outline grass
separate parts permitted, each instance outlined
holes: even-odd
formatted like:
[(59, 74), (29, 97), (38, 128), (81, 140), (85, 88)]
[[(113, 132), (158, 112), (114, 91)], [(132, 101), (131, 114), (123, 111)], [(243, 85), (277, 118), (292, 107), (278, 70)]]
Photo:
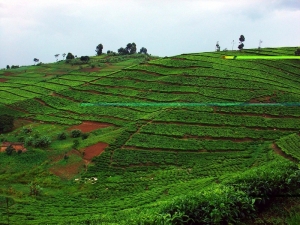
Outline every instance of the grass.
[[(275, 142), (281, 150), (295, 159), (299, 158), (298, 147), (300, 117), (299, 106), (283, 105), (289, 102), (300, 102), (299, 75), (298, 61), (282, 59), (275, 62), (266, 60), (222, 60), (223, 51), (180, 55), (166, 58), (151, 57), (139, 54), (128, 56), (112, 56), (104, 55), (91, 57), (91, 64), (95, 65), (96, 70), (92, 72), (90, 64), (76, 65), (67, 64), (63, 61), (39, 66), (29, 66), (0, 72), (0, 77), (8, 79), (1, 83), (0, 114), (8, 113), (18, 118), (15, 129), (11, 133), (1, 134), (0, 139), (14, 142), (35, 135), (51, 137), (51, 144), (45, 148), (26, 146), (27, 152), (20, 154), (14, 153), (10, 156), (0, 152), (0, 221), (8, 221), (3, 196), (8, 196), (15, 201), (9, 208), (10, 224), (98, 224), (102, 222), (109, 224), (136, 224), (143, 223), (154, 224), (157, 213), (169, 218), (159, 210), (172, 203), (179, 197), (188, 202), (186, 207), (193, 207), (199, 203), (185, 196), (198, 196), (200, 191), (215, 187), (213, 194), (221, 193), (223, 184), (228, 183), (238, 176), (250, 177), (260, 185), (256, 172), (246, 172), (271, 167), (280, 174), (280, 165), (286, 165), (287, 161), (270, 147)], [(278, 224), (285, 220), (294, 225), (299, 221), (299, 210), (292, 201), (282, 201), (282, 205), (258, 213), (256, 217), (247, 224), (271, 223)], [(84, 121), (94, 121), (112, 124), (111, 126), (91, 131), (87, 139), (71, 138), (69, 128)], [(262, 49), (259, 54), (255, 50), (229, 51), (225, 54), (239, 56), (264, 54), (268, 56), (293, 54), (294, 49), (288, 48)], [(85, 148), (101, 142), (109, 144), (103, 153), (86, 163), (80, 154)], [(32, 182), (39, 184), (43, 190), (39, 196), (29, 195)], [(291, 188), (294, 183), (292, 176), (281, 184)], [(57, 140), (57, 134), (67, 132), (67, 140)], [(270, 175), (270, 183), (279, 181), (278, 177)], [(25, 128), (32, 128), (32, 133), (26, 134), (21, 131)], [(95, 184), (87, 181), (92, 177), (98, 178)], [(74, 140), (78, 140), (77, 152), (73, 148)], [(70, 155), (67, 160), (63, 159), (66, 152)], [(261, 190), (268, 190), (273, 187), (266, 186)], [(4, 72), (11, 72), (8, 77)], [(290, 169), (286, 174), (292, 173)]]

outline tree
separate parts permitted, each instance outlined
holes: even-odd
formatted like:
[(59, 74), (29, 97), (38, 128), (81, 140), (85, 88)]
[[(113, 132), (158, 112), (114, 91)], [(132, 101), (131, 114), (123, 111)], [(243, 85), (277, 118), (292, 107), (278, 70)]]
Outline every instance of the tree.
[(147, 49), (143, 47), (142, 47), (139, 52), (140, 53), (148, 54), (147, 53)]
[(80, 60), (86, 63), (91, 59), (87, 56), (82, 56), (81, 55)]
[(10, 66), (8, 65), (7, 64), (6, 69), (10, 69)]
[(7, 132), (12, 130), (14, 126), (14, 118), (13, 116), (4, 114), (5, 115), (0, 115), (0, 133), (2, 133)]
[(62, 54), (63, 58), (64, 59), (66, 55), (66, 53), (64, 53)]
[(81, 133), (82, 133), (81, 130), (77, 129), (75, 129), (71, 131), (71, 137), (74, 138), (80, 137)]
[(127, 54), (127, 50), (122, 47), (118, 49), (118, 53), (121, 55)]
[(218, 40), (216, 46), (216, 51), (220, 51), (220, 46)]
[(98, 44), (100, 45), (96, 46), (96, 50), (95, 50), (98, 56), (102, 54), (103, 45), (102, 44)]
[(126, 54), (135, 54), (136, 52), (136, 45), (133, 41), (133, 43), (128, 43), (125, 49), (126, 49)]
[(35, 58), (32, 60), (36, 63), (39, 62), (39, 59)]
[(242, 43), (237, 47), (241, 50), (242, 50), (244, 46), (244, 44)]
[(127, 46), (129, 45), (131, 47), (128, 49), (129, 53), (130, 54), (135, 54), (136, 52), (136, 48), (137, 50), (136, 45), (133, 41), (133, 43), (130, 44), (130, 42)]
[(262, 40), (259, 40), (259, 43), (258, 50), (262, 49), (261, 48), (261, 46)]
[(56, 61), (58, 61), (58, 58), (60, 54), (57, 54), (55, 55)]
[(295, 52), (295, 56), (300, 56), (300, 48), (298, 48)]
[(68, 56), (65, 58), (70, 60), (75, 58), (73, 54), (69, 52), (67, 55)]
[(239, 39), (240, 43), (241, 44), (237, 47), (241, 50), (242, 50), (244, 46), (243, 42), (245, 41), (245, 38), (242, 34)]

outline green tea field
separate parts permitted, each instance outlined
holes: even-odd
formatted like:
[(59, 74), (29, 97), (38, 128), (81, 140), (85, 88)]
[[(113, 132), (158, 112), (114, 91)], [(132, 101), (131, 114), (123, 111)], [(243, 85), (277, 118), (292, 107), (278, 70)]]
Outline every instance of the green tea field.
[[(300, 209), (293, 205), (300, 204), (299, 190), (300, 184), (300, 59), (266, 60), (262, 59), (240, 60), (223, 60), (222, 55), (263, 55), (267, 56), (294, 55), (295, 47), (280, 48), (246, 49), (239, 51), (192, 53), (162, 58), (142, 54), (120, 56), (107, 54), (91, 57), (90, 63), (79, 65), (63, 61), (4, 70), (0, 70), (0, 116), (9, 115), (14, 117), (14, 129), (0, 133), (0, 145), (4, 148), (0, 154), (0, 224), (134, 224), (284, 224), (287, 217), (284, 213), (294, 209), (300, 214)], [(265, 209), (280, 197), (284, 197), (285, 201), (292, 200), (295, 204), (288, 203), (282, 211), (285, 215), (263, 214)], [(16, 150), (10, 153), (3, 147), (7, 143), (18, 143), (26, 148), (24, 152)]]

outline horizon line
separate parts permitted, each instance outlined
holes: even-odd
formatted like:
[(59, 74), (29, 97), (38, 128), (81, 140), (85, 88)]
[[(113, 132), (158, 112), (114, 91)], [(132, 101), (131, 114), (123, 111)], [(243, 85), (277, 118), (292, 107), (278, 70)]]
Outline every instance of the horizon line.
[(237, 59), (241, 60), (254, 59), (300, 59), (300, 56), (255, 56), (247, 55), (249, 56), (245, 55), (247, 56), (223, 56), (220, 58), (225, 59), (233, 60)]
[(153, 103), (149, 102), (133, 103), (122, 103), (118, 102), (114, 103), (102, 102), (98, 102), (100, 103), (80, 103), (80, 106), (133, 106), (137, 107), (142, 106), (152, 106), (156, 107), (163, 106), (177, 107), (184, 106), (191, 106), (189, 107), (198, 106), (219, 106), (223, 107), (234, 106), (300, 106), (300, 102), (293, 102), (273, 103), (255, 103), (235, 102), (225, 102), (205, 103), (182, 103), (178, 102), (170, 103)]

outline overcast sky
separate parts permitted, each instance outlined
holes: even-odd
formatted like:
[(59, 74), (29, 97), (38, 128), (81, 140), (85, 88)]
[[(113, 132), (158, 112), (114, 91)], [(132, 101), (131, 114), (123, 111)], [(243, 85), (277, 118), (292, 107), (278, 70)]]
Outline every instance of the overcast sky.
[(124, 47), (130, 42), (135, 42), (138, 50), (142, 47), (146, 47), (151, 55), (170, 56), (185, 53), (213, 51), (218, 40), (222, 50), (225, 48), (232, 49), (231, 42), (235, 40), (234, 50), (238, 45), (238, 38), (242, 33), (245, 37), (244, 48), (257, 48), (260, 38), (263, 42), (262, 47), (300, 46), (300, 0), (0, 0), (0, 69), (10, 65), (30, 65), (34, 63), (32, 58), (37, 58), (44, 63), (56, 61), (54, 55), (70, 52), (77, 56), (86, 55), (95, 55), (95, 48), (101, 42), (104, 47), (103, 51), (112, 50), (117, 52), (117, 48)]

